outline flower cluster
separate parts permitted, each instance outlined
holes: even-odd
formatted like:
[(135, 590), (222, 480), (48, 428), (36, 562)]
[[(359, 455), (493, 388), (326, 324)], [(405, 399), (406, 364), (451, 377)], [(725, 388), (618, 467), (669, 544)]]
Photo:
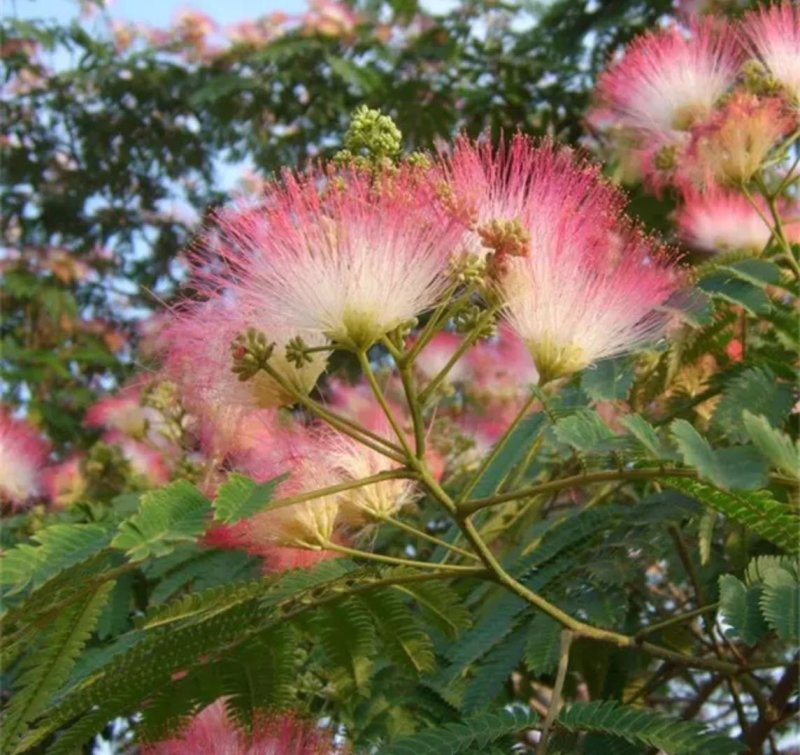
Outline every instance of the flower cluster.
[[(624, 198), (592, 165), (549, 142), (538, 144), (520, 135), (494, 149), (488, 142), (463, 139), (434, 158), (402, 159), (394, 147), (400, 136), (391, 122), (362, 109), (359, 153), (265, 185), (261, 199), (220, 212), (191, 257), (190, 297), (175, 307), (158, 340), (166, 378), (173, 383), (193, 421), (184, 425), (186, 449), (194, 436), (204, 469), (200, 479), (211, 493), (232, 468), (263, 482), (290, 473), (276, 491), (279, 504), (252, 518), (210, 530), (208, 544), (242, 549), (263, 557), (268, 570), (301, 564), (345, 550), (373, 525), (396, 518), (417, 497), (413, 469), (406, 470), (406, 453), (416, 444), (436, 478), (456, 473), (489, 449), (531, 399), (531, 386), (569, 377), (596, 361), (642, 347), (664, 334), (670, 305), (684, 278), (671, 253), (624, 217)], [(359, 363), (365, 374), (355, 383), (327, 376), (329, 361), (340, 353)], [(409, 410), (410, 383), (420, 390), (418, 417)]]
[[(671, 186), (683, 200), (679, 213), (680, 237), (693, 248), (705, 252), (738, 251), (758, 253), (766, 247), (772, 234), (767, 204), (750, 198), (752, 188), (775, 199), (784, 187), (786, 155), (800, 128), (800, 9), (795, 3), (787, 1), (746, 13), (739, 22), (686, 12), (686, 27), (678, 25), (645, 34), (633, 42), (599, 79), (596, 106), (588, 122), (615, 154), (622, 156), (657, 192)], [(790, 221), (798, 213), (797, 205), (781, 208)]]

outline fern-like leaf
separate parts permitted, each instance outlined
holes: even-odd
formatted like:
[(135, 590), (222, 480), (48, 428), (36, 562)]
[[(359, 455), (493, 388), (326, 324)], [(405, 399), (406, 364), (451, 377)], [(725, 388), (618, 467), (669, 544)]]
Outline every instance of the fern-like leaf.
[(26, 725), (46, 709), (52, 697), (67, 680), (79, 654), (90, 636), (115, 583), (110, 581), (105, 583), (62, 612), (54, 623), (43, 633), (39, 642), (26, 658), (14, 693), (3, 720), (1, 750), (8, 753), (24, 732)]
[(425, 730), (412, 736), (400, 739), (381, 750), (382, 755), (463, 755), (470, 752), (488, 752), (492, 743), (514, 735), (537, 724), (539, 720), (538, 715), (528, 710), (503, 711), (497, 712), (489, 712), (477, 715), (466, 720), (462, 723), (453, 723), (437, 728)]
[(797, 579), (786, 569), (773, 569), (766, 575), (759, 603), (762, 612), (766, 620), (781, 639), (789, 641), (797, 640), (800, 636), (800, 586)]
[(433, 670), (435, 663), (433, 644), (429, 636), (422, 627), (420, 621), (404, 602), (400, 592), (387, 590), (368, 593), (358, 598), (370, 613), (377, 630), (389, 655), (399, 666), (417, 674)]
[(741, 752), (745, 747), (738, 741), (710, 733), (701, 724), (671, 719), (643, 708), (622, 705), (614, 701), (595, 701), (587, 703), (575, 703), (559, 716), (557, 723), (559, 727), (574, 731), (600, 732), (622, 737), (632, 742), (639, 742), (658, 749), (669, 755), (723, 755)]
[(796, 536), (800, 522), (800, 518), (790, 512), (786, 506), (772, 498), (768, 491), (742, 492), (724, 491), (700, 481), (678, 478), (667, 478), (663, 481), (670, 486), (723, 514), (730, 519), (743, 525), (788, 552), (795, 553), (800, 552), (800, 541)]
[(125, 551), (131, 561), (139, 561), (152, 556), (162, 556), (172, 552), (177, 543), (194, 542), (206, 529), (208, 516), (211, 511), (211, 504), (195, 487), (185, 480), (179, 480), (161, 489), (148, 492), (143, 496), (137, 513), (122, 523), (111, 544), (115, 548)]
[(225, 483), (220, 486), (217, 496), (213, 504), (215, 520), (230, 524), (254, 515), (263, 509), (267, 503), (271, 501), (278, 485), (285, 479), (286, 475), (272, 479), (263, 483), (258, 483), (242, 475), (235, 473), (231, 473)]

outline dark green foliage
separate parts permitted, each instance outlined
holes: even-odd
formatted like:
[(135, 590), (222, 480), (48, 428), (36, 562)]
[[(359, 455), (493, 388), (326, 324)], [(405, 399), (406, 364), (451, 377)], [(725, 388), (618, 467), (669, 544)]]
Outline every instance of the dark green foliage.
[(510, 737), (526, 728), (533, 726), (538, 722), (538, 716), (532, 712), (514, 710), (480, 714), (467, 719), (462, 723), (449, 724), (437, 729), (427, 730), (408, 738), (399, 740), (383, 750), (384, 755), (457, 755), (474, 751), (484, 752), (491, 743)]
[(622, 737), (632, 742), (639, 742), (662, 750), (669, 755), (689, 754), (706, 755), (743, 752), (744, 746), (735, 740), (708, 733), (704, 727), (695, 723), (672, 720), (648, 710), (629, 706), (623, 706), (610, 700), (585, 703), (575, 703), (559, 716), (556, 723), (561, 727), (581, 731), (598, 731)]

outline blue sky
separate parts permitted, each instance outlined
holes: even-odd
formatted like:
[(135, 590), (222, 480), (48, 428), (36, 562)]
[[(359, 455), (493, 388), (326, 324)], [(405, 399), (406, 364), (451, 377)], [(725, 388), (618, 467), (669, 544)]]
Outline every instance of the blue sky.
[[(306, 0), (112, 0), (109, 11), (113, 17), (134, 21), (147, 23), (154, 26), (163, 26), (169, 24), (176, 12), (184, 8), (190, 8), (206, 12), (220, 23), (227, 24), (266, 14), (276, 10), (280, 10), (290, 13), (302, 12), (307, 6)], [(24, 18), (40, 17), (64, 19), (72, 18), (76, 15), (78, 7), (76, 0), (4, 0), (4, 14)]]

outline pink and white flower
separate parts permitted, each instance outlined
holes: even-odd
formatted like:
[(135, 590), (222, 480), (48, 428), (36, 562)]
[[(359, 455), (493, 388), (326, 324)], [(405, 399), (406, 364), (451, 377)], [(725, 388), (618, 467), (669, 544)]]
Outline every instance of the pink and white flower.
[(330, 737), (320, 730), (289, 713), (282, 713), (256, 718), (252, 732), (248, 733), (238, 728), (227, 713), (224, 699), (219, 699), (196, 715), (182, 732), (170, 739), (159, 742), (143, 744), (142, 755), (325, 755), (333, 751)]
[(800, 106), (800, 46), (800, 6), (791, 0), (786, 0), (782, 3), (760, 8), (747, 14), (742, 23), (742, 31), (748, 47), (763, 64), (769, 73), (784, 89), (796, 105)]
[(21, 508), (42, 493), (42, 485), (41, 474), (51, 450), (51, 445), (26, 419), (14, 419), (7, 408), (0, 406), (0, 502), (9, 503), (14, 509)]
[(600, 102), (615, 114), (620, 126), (642, 134), (666, 136), (672, 141), (682, 132), (709, 115), (715, 105), (734, 83), (740, 67), (742, 55), (736, 35), (725, 25), (713, 18), (693, 23), (688, 37), (676, 27), (646, 33), (635, 40), (627, 49), (622, 58), (601, 76), (598, 86)]
[(657, 310), (677, 289), (680, 276), (660, 246), (631, 225), (622, 215), (623, 197), (601, 178), (597, 169), (577, 161), (569, 150), (560, 150), (548, 143), (537, 147), (520, 135), (508, 147), (493, 151), (489, 145), (476, 145), (461, 139), (447, 168), (455, 195), (475, 202), (475, 214), (482, 222), (493, 217), (516, 224), (525, 243), (514, 255), (509, 255), (497, 276), (496, 289), (505, 303), (505, 318), (527, 346), (542, 378), (548, 380), (580, 370), (597, 360), (632, 350), (664, 332), (666, 317)]
[(237, 295), (247, 316), (257, 327), (259, 317), (272, 326), (299, 333), (314, 333), (350, 348), (366, 349), (386, 333), (407, 322), (434, 305), (447, 284), (446, 272), (450, 254), (459, 234), (458, 222), (442, 213), (434, 199), (434, 189), (415, 169), (403, 168), (390, 175), (377, 177), (353, 170), (330, 176), (317, 172), (304, 177), (286, 174), (283, 183), (272, 187), (262, 208), (225, 215), (220, 219), (223, 256), (230, 268), (238, 271)]
[[(684, 203), (677, 212), (676, 221), (679, 236), (688, 246), (706, 252), (722, 252), (738, 250), (757, 253), (765, 248), (771, 236), (771, 229), (750, 202), (740, 193), (718, 188), (714, 188), (704, 193), (692, 192), (687, 195)], [(762, 213), (768, 213), (768, 209), (762, 201)]]
[(42, 475), (42, 486), (45, 494), (52, 505), (58, 508), (66, 507), (80, 500), (86, 489), (87, 482), (81, 466), (82, 457), (76, 454), (64, 461), (45, 468)]

